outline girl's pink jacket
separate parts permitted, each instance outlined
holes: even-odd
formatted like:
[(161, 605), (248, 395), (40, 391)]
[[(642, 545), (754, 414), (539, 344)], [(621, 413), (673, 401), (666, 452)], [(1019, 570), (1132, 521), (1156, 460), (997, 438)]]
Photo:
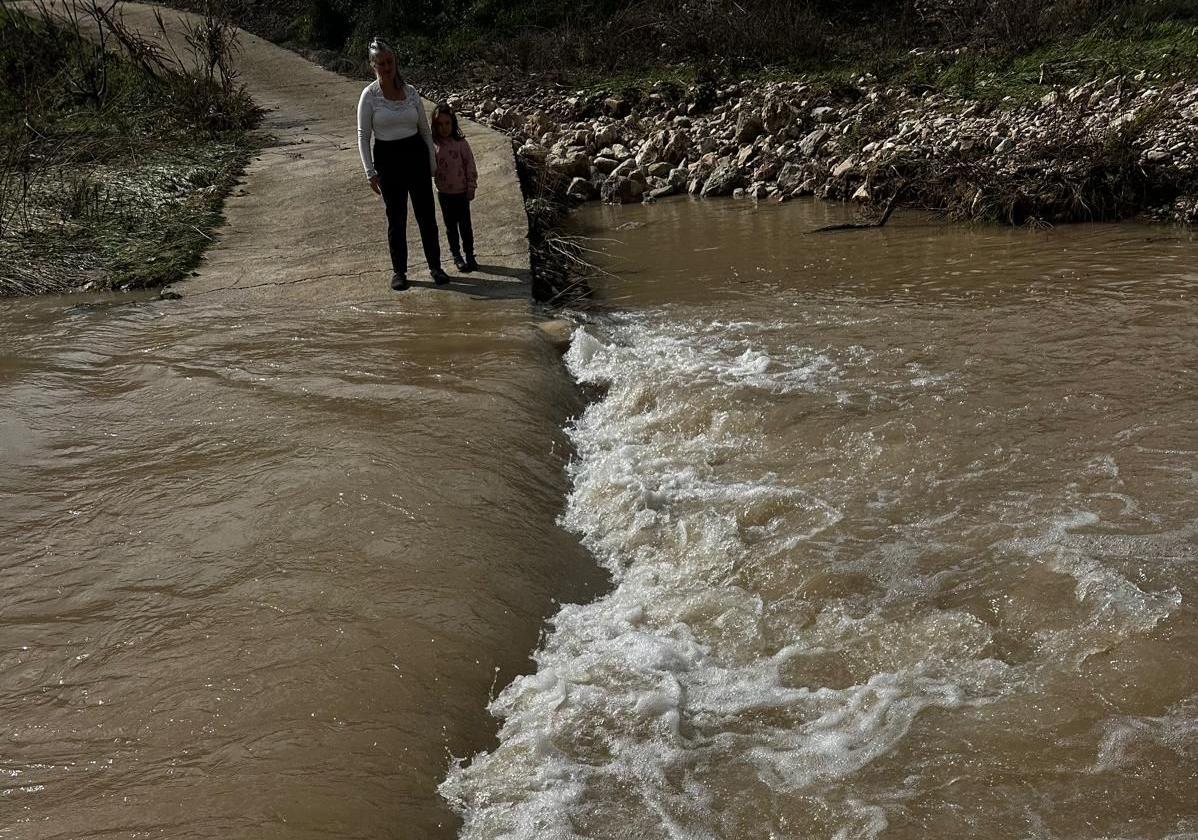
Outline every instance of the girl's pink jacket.
[(450, 138), (439, 139), (435, 141), (436, 165), (434, 180), (438, 192), (452, 194), (466, 193), (470, 199), (474, 197), (477, 185), (477, 169), (472, 151), (467, 141)]

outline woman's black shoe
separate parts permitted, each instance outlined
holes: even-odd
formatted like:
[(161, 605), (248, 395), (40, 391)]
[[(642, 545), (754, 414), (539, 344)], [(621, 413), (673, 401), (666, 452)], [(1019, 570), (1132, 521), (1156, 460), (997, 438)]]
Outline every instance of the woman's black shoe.
[(441, 286), (450, 283), (451, 279), (447, 273), (440, 266), (430, 269), (430, 275), (432, 278), (435, 285)]
[(401, 291), (406, 290), (410, 287), (405, 274), (398, 273), (394, 273), (391, 282), (391, 288), (396, 291)]
[(460, 255), (456, 255), (452, 258), (456, 268), (460, 272), (468, 272), (467, 263)]
[(466, 272), (478, 271), (479, 266), (473, 255), (466, 257), (465, 266), (462, 270)]

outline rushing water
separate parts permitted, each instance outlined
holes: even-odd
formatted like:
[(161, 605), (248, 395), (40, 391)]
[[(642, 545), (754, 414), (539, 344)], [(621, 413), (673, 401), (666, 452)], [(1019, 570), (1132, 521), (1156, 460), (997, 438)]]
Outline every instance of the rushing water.
[(420, 292), (386, 301), (314, 311), (287, 305), (253, 307), (106, 297), (0, 301), (0, 838), (361, 838), (454, 836), (456, 820), (434, 790), (452, 759), (485, 748), (493, 730), (485, 704), (526, 662), (554, 598), (586, 601), (594, 563), (555, 522), (566, 494), (564, 422), (578, 399), (554, 352), (534, 334), (526, 302), (473, 301), (453, 292)]
[[(1198, 538), (1198, 250), (1190, 237), (1154, 227), (1092, 226), (1041, 232), (965, 229), (898, 217), (884, 231), (805, 235), (840, 211), (827, 205), (673, 201), (647, 208), (587, 209), (579, 219), (614, 272), (565, 361), (593, 398), (585, 409), (561, 364), (530, 329), (527, 305), (431, 292), (320, 309), (102, 297), (3, 302), (0, 317), (0, 838), (429, 838), (454, 836), (459, 826), (435, 788), (464, 816), (464, 838), (779, 840), (945, 837), (1186, 838), (1198, 835), (1198, 629), (1195, 543)], [(608, 588), (569, 529), (611, 575)]]
[(441, 789), (465, 816), (467, 838), (711, 838), (1193, 838), (1198, 833), (1198, 247), (1186, 234), (1138, 226), (1089, 226), (1041, 232), (959, 228), (908, 216), (879, 231), (807, 235), (837, 211), (816, 203), (775, 206), (677, 201), (650, 207), (586, 209), (579, 229), (598, 238), (613, 277), (601, 285), (607, 308), (576, 334), (566, 362), (577, 380), (597, 386), (596, 400), (568, 426), (577, 454), (565, 520), (613, 577), (611, 592), (557, 613), (536, 655), (537, 671), (510, 684), (491, 705), (502, 724), (499, 746), (453, 771)]

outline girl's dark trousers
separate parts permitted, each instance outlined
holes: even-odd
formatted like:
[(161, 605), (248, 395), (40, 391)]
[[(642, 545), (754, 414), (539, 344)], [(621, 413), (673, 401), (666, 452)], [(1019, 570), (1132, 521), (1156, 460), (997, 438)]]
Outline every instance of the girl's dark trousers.
[(430, 268), (440, 267), (439, 240), (433, 198), (428, 146), (420, 133), (408, 138), (389, 141), (376, 139), (374, 146), (374, 161), (386, 210), (388, 243), (394, 273), (407, 274), (407, 244), (406, 237), (407, 207), (409, 196), (419, 229), (425, 258)]
[(470, 210), (470, 202), (467, 193), (452, 194), (446, 193), (437, 193), (451, 251), (455, 259), (462, 256), (462, 246), (467, 257), (474, 257), (474, 241)]

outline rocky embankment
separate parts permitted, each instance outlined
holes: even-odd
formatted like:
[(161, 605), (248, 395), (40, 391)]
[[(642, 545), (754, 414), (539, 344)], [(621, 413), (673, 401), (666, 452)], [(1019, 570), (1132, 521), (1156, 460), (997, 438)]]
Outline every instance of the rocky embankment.
[(932, 90), (893, 86), (867, 75), (839, 86), (804, 81), (682, 86), (662, 81), (645, 90), (599, 93), (530, 86), (526, 89), (491, 84), (442, 92), (460, 112), (513, 135), (520, 159), (542, 174), (549, 189), (576, 201), (649, 202), (680, 193), (780, 201), (802, 196), (859, 202), (867, 208), (897, 203), (948, 212), (956, 217), (1025, 224), (1124, 218), (1138, 214), (1190, 224), (1198, 220), (1198, 84), (1165, 80), (1142, 73), (1073, 85), (1045, 86), (1038, 100), (975, 101)]

